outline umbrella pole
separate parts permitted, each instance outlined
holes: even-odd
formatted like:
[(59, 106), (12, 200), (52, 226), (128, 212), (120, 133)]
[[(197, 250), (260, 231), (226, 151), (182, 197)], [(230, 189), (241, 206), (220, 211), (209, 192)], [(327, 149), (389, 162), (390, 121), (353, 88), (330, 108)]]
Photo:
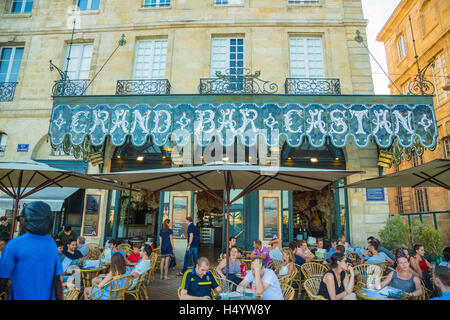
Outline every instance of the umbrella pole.
[(132, 195), (132, 186), (130, 183), (130, 191), (129, 196), (128, 211), (126, 217), (126, 238), (128, 238), (129, 224), (130, 211)]
[(229, 239), (229, 223), (230, 203), (230, 188), (227, 183), (226, 197), (227, 195), (226, 206), (227, 207), (226, 210), (227, 210), (226, 215), (226, 278), (229, 279), (229, 247), (228, 243)]
[(19, 203), (20, 199), (18, 195), (14, 200), (14, 205), (13, 220), (11, 224), (10, 239), (12, 239), (13, 238), (16, 225), (16, 218), (18, 215), (19, 207)]

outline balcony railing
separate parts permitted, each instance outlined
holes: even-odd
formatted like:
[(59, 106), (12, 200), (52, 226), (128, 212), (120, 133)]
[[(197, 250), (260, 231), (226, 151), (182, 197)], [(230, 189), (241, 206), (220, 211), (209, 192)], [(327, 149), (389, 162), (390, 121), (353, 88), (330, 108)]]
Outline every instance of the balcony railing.
[(226, 70), (224, 75), (219, 70), (216, 74), (217, 78), (201, 78), (198, 90), (200, 94), (272, 94), (278, 92), (278, 85), (274, 83), (260, 79), (260, 71), (257, 71), (253, 74), (251, 74), (249, 69), (241, 68), (242, 74), (230, 74), (230, 71), (233, 72), (237, 70), (230, 69)]
[(170, 82), (166, 79), (143, 79), (141, 80), (118, 80), (116, 87), (116, 95), (166, 95), (170, 94), (171, 87)]
[(83, 79), (79, 80), (56, 80), (52, 90), (53, 94), (53, 96), (82, 96), (86, 94), (86, 91), (89, 80), (87, 79)]
[(285, 82), (285, 94), (313, 95), (341, 95), (340, 80), (338, 79), (315, 78), (287, 78)]
[(14, 97), (17, 82), (0, 82), (0, 102), (3, 101), (12, 101)]

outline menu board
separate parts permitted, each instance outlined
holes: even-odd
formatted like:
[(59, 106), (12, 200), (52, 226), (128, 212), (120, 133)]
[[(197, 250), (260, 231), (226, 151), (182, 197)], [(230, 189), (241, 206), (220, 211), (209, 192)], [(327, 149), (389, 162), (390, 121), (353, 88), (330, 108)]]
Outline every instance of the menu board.
[(263, 228), (264, 226), (263, 239), (266, 240), (271, 240), (275, 236), (279, 237), (279, 197), (263, 197)]
[(101, 195), (86, 195), (86, 202), (84, 221), (83, 236), (97, 236), (100, 204)]
[(173, 238), (177, 238), (181, 239), (186, 238), (186, 218), (188, 215), (188, 196), (172, 196), (172, 214), (173, 234)]

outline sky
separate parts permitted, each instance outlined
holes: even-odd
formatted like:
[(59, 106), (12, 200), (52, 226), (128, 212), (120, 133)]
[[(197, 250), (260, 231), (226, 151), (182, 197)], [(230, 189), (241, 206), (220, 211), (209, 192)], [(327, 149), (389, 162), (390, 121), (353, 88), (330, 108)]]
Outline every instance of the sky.
[[(388, 74), (384, 44), (376, 41), (377, 36), (386, 22), (394, 11), (401, 0), (362, 0), (362, 5), (365, 19), (370, 20), (366, 29), (368, 46), (370, 51), (385, 71)], [(375, 94), (390, 94), (390, 91), (388, 87), (389, 80), (371, 56), (371, 62), (373, 79)]]

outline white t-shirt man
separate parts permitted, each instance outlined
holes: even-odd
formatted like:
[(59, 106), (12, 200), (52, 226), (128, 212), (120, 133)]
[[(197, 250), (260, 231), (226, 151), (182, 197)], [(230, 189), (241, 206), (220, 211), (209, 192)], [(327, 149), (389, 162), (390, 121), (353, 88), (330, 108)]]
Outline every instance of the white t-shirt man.
[[(150, 264), (151, 260), (144, 260), (142, 259), (138, 261), (138, 262), (133, 269), (132, 268), (131, 274), (135, 273), (135, 272), (141, 275), (146, 272), (150, 269)], [(134, 280), (133, 278), (133, 283), (129, 289), (130, 290), (134, 289), (137, 283), (138, 279), (138, 277), (137, 276)]]
[[(263, 300), (284, 300), (279, 281), (277, 276), (273, 270), (264, 267), (264, 273), (262, 279), (262, 284), (269, 284), (269, 286), (263, 293)], [(252, 271), (248, 272), (244, 279), (244, 281), (248, 283), (253, 285), (254, 279)]]

